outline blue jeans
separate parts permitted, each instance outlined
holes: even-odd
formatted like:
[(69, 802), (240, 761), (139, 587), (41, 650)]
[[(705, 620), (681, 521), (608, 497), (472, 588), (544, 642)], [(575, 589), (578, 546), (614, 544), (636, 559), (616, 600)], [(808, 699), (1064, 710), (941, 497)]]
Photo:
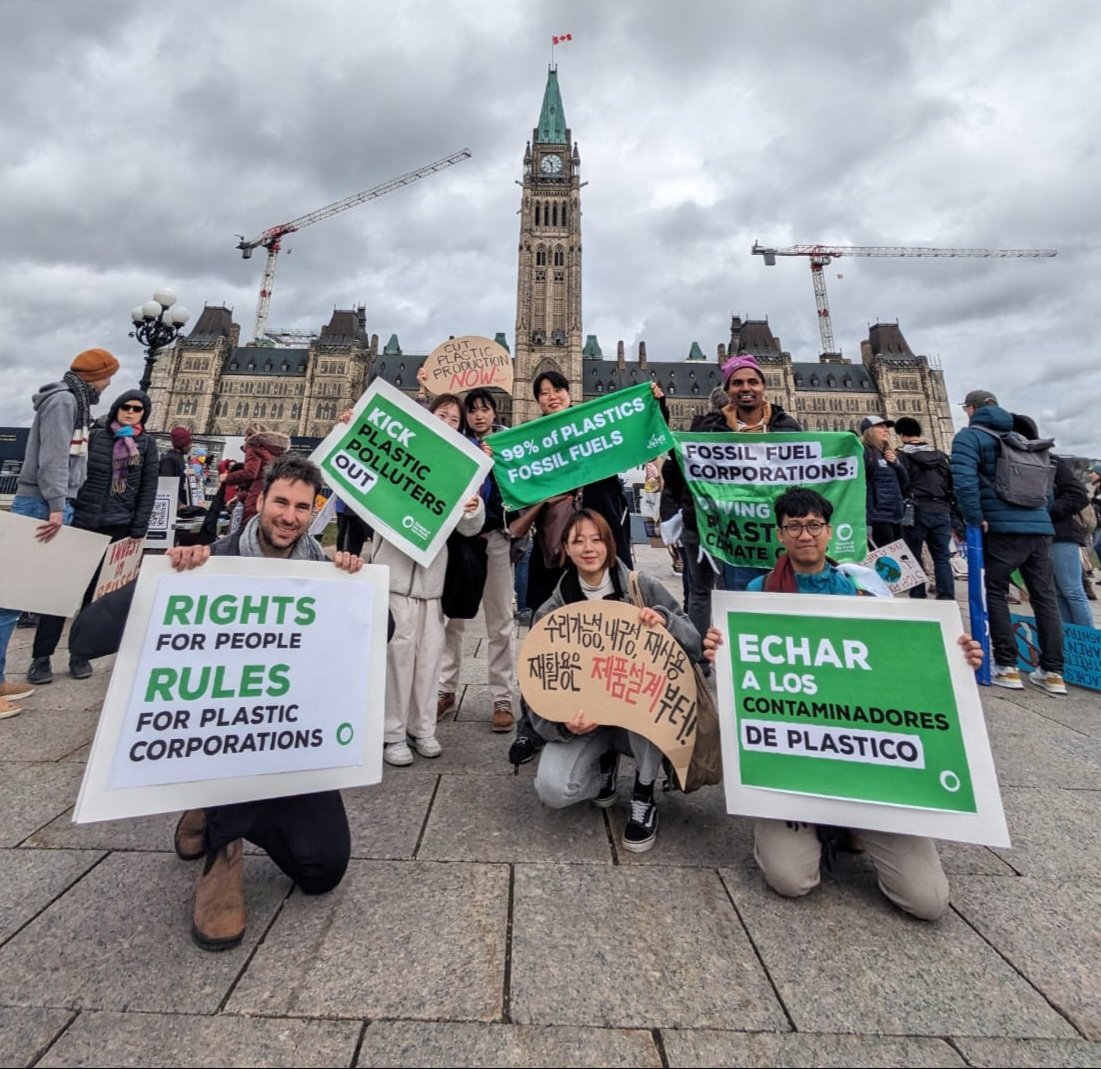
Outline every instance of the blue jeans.
[[(915, 514), (913, 526), (903, 528), (903, 537), (909, 549), (920, 564), (922, 557), (922, 547), (927, 544), (933, 561), (936, 591), (938, 599), (955, 599), (955, 582), (950, 560), (950, 549), (951, 529), (949, 513), (930, 512), (917, 508)], [(920, 584), (909, 591), (910, 598), (926, 598), (925, 584)]]
[(1070, 623), (1089, 628), (1095, 627), (1092, 613), (1084, 590), (1082, 578), (1083, 574), (1078, 543), (1055, 541), (1052, 547), (1052, 556), (1059, 611), (1063, 622)]
[[(17, 624), (21, 611), (17, 609), (0, 608), (0, 683), (5, 682), (6, 655), (11, 636)], [(12, 502), (11, 510), (12, 514), (43, 520), (49, 519), (49, 510), (46, 501), (42, 499), (23, 495), (16, 495)], [(72, 520), (73, 510), (71, 502), (67, 501), (64, 508), (63, 523), (70, 524)]]

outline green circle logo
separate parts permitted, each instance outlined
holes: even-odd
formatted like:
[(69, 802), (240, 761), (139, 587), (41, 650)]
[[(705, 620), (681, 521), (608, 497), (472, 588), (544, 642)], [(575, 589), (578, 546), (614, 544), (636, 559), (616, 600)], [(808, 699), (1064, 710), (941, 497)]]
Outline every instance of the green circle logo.
[(350, 723), (344, 722), (337, 727), (336, 732), (336, 740), (340, 745), (345, 746), (350, 744), (354, 736), (354, 729)]

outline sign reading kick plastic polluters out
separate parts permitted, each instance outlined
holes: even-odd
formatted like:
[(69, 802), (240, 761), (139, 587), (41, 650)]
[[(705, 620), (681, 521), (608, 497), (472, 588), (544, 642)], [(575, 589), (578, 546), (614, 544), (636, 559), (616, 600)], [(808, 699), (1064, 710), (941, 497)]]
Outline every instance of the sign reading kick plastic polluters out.
[(963, 629), (955, 603), (892, 602), (887, 599), (741, 593), (716, 595), (714, 612), (726, 643), (717, 659), (727, 807), (731, 813), (931, 836), (1006, 846), (1008, 838), (974, 676), (956, 642)]
[(310, 456), (339, 497), (384, 538), (423, 566), (431, 563), (458, 522), (465, 502), (478, 491), (493, 462), (468, 440), (381, 379), (376, 379), (356, 404), (349, 423), (337, 425)]

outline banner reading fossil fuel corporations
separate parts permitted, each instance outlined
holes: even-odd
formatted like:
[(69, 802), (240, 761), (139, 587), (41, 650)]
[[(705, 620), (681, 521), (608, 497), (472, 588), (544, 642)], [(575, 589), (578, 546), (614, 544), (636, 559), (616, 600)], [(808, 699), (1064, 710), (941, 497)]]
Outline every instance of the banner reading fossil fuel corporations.
[(962, 624), (956, 603), (797, 595), (716, 593), (713, 612), (726, 641), (716, 662), (728, 810), (733, 813), (932, 836), (1006, 846), (1008, 838), (975, 680), (958, 645)]
[(470, 442), (380, 378), (376, 379), (356, 404), (349, 423), (337, 425), (311, 455), (326, 480), (347, 505), (386, 539), (423, 566), (430, 564), (461, 517), (463, 504), (477, 492), (493, 462)]
[(837, 561), (862, 561), (867, 554), (865, 482), (861, 441), (848, 432), (788, 432), (765, 434), (733, 433), (675, 433), (677, 457), (696, 505), (701, 546), (713, 557), (733, 565), (772, 568), (781, 549), (776, 537), (772, 502), (783, 492), (795, 485), (811, 488), (833, 503), (832, 535), (827, 554)]
[(329, 564), (216, 557), (195, 571), (176, 573), (165, 558), (147, 559), (141, 573), (75, 814), (78, 822), (231, 802), (376, 782), (381, 778), (382, 720), (389, 571), (371, 566), (352, 576)]
[(495, 476), (507, 509), (519, 509), (643, 463), (672, 448), (673, 440), (648, 382), (539, 418), (490, 436), (485, 440), (493, 450)]

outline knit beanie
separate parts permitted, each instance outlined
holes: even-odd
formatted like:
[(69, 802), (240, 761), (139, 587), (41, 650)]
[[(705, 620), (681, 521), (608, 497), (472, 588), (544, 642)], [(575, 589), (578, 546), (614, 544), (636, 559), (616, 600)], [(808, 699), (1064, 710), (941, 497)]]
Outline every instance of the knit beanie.
[(170, 437), (173, 448), (182, 452), (190, 448), (192, 439), (190, 431), (186, 427), (178, 426), (171, 429), (170, 433)]
[(755, 357), (749, 354), (742, 354), (730, 358), (722, 365), (723, 385), (726, 388), (733, 373), (741, 368), (749, 368), (759, 373), (763, 381), (765, 376)]
[(119, 369), (119, 362), (110, 351), (102, 348), (93, 348), (82, 351), (73, 361), (70, 369), (86, 383), (113, 376)]

